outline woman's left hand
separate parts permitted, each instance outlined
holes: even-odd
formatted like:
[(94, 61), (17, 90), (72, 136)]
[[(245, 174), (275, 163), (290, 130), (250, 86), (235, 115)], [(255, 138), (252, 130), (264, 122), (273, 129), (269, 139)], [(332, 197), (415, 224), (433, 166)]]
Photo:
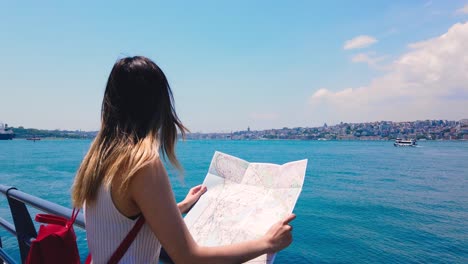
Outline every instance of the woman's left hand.
[(188, 212), (188, 211), (198, 200), (201, 196), (203, 194), (207, 191), (207, 187), (202, 185), (198, 185), (190, 189), (185, 199), (181, 202), (178, 205), (180, 212), (184, 214)]

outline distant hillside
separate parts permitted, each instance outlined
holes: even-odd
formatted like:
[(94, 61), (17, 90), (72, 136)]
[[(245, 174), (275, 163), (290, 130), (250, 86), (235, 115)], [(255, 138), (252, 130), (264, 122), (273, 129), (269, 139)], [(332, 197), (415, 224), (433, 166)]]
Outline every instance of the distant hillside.
[(15, 137), (18, 138), (41, 137), (39, 138), (60, 138), (83, 139), (92, 139), (97, 135), (97, 131), (93, 131), (89, 132), (76, 130), (78, 131), (56, 130), (46, 130), (30, 128), (25, 128), (20, 126), (18, 127), (10, 127), (13, 131), (15, 133)]
[(397, 138), (408, 138), (420, 140), (468, 140), (468, 119), (463, 119), (459, 121), (439, 120), (424, 120), (400, 122), (386, 121), (379, 121), (363, 123), (342, 123), (330, 126), (326, 124), (320, 127), (302, 127), (260, 130), (250, 130), (250, 126), (246, 131), (234, 131), (230, 133), (193, 133), (187, 134), (187, 139), (215, 139), (250, 140), (281, 139), (312, 140), (394, 140)]

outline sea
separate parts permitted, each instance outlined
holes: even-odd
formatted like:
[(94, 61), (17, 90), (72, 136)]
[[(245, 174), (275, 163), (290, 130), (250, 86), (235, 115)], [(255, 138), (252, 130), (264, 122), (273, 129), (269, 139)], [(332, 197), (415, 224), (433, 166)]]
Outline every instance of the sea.
[[(294, 211), (298, 218), (293, 221), (293, 243), (286, 249), (278, 253), (275, 263), (468, 263), (468, 141), (420, 141), (418, 147), (394, 147), (392, 141), (312, 141), (264, 140), (260, 141), (202, 140), (178, 141), (177, 154), (184, 168), (183, 175), (167, 165), (175, 196), (178, 201), (182, 200), (191, 187), (202, 183), (215, 151), (220, 151), (253, 162), (264, 162), (282, 164), (293, 160), (308, 159), (308, 163), (304, 185)], [(20, 190), (65, 206), (70, 207), (70, 188), (80, 162), (90, 146), (91, 140), (43, 140), (35, 142), (16, 139), (11, 141), (0, 141), (0, 184), (14, 186)], [(0, 236), (5, 250), (20, 262), (16, 239), (0, 227)], [(81, 256), (85, 259), (87, 250), (84, 231), (76, 227)], [(0, 216), (11, 221), (10, 212), (5, 198), (0, 194)], [(30, 212), (33, 216), (37, 212), (31, 208)]]

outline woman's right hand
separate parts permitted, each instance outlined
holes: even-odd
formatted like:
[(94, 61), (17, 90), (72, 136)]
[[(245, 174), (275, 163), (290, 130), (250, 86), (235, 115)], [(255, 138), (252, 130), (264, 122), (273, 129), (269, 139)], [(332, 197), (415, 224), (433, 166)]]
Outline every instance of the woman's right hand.
[(277, 252), (285, 248), (291, 244), (292, 240), (292, 227), (289, 223), (296, 218), (296, 214), (290, 214), (290, 215), (273, 225), (267, 232), (264, 237), (265, 237), (268, 247), (269, 253)]

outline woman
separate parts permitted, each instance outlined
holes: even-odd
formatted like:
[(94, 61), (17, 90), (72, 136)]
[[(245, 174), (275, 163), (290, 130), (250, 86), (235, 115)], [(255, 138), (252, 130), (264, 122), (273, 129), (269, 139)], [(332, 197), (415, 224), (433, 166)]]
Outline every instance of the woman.
[(134, 224), (136, 218), (142, 215), (147, 221), (123, 257), (120, 263), (158, 263), (159, 252), (162, 245), (175, 263), (238, 263), (247, 261), (263, 254), (276, 252), (288, 246), (292, 240), (290, 221), (296, 216), (291, 215), (271, 227), (263, 237), (241, 243), (216, 247), (207, 247), (196, 245), (181, 216), (200, 196), (207, 189), (200, 186), (193, 188), (182, 203), (176, 204), (167, 173), (160, 158), (160, 154), (167, 159), (177, 168), (181, 168), (174, 151), (178, 130), (184, 135), (187, 130), (176, 115), (172, 93), (165, 75), (155, 63), (144, 57), (129, 57), (117, 61), (109, 76), (102, 105), (101, 118), (101, 128), (79, 168), (72, 190), (74, 206), (78, 208), (84, 206), (89, 248), (94, 263), (106, 263)]

